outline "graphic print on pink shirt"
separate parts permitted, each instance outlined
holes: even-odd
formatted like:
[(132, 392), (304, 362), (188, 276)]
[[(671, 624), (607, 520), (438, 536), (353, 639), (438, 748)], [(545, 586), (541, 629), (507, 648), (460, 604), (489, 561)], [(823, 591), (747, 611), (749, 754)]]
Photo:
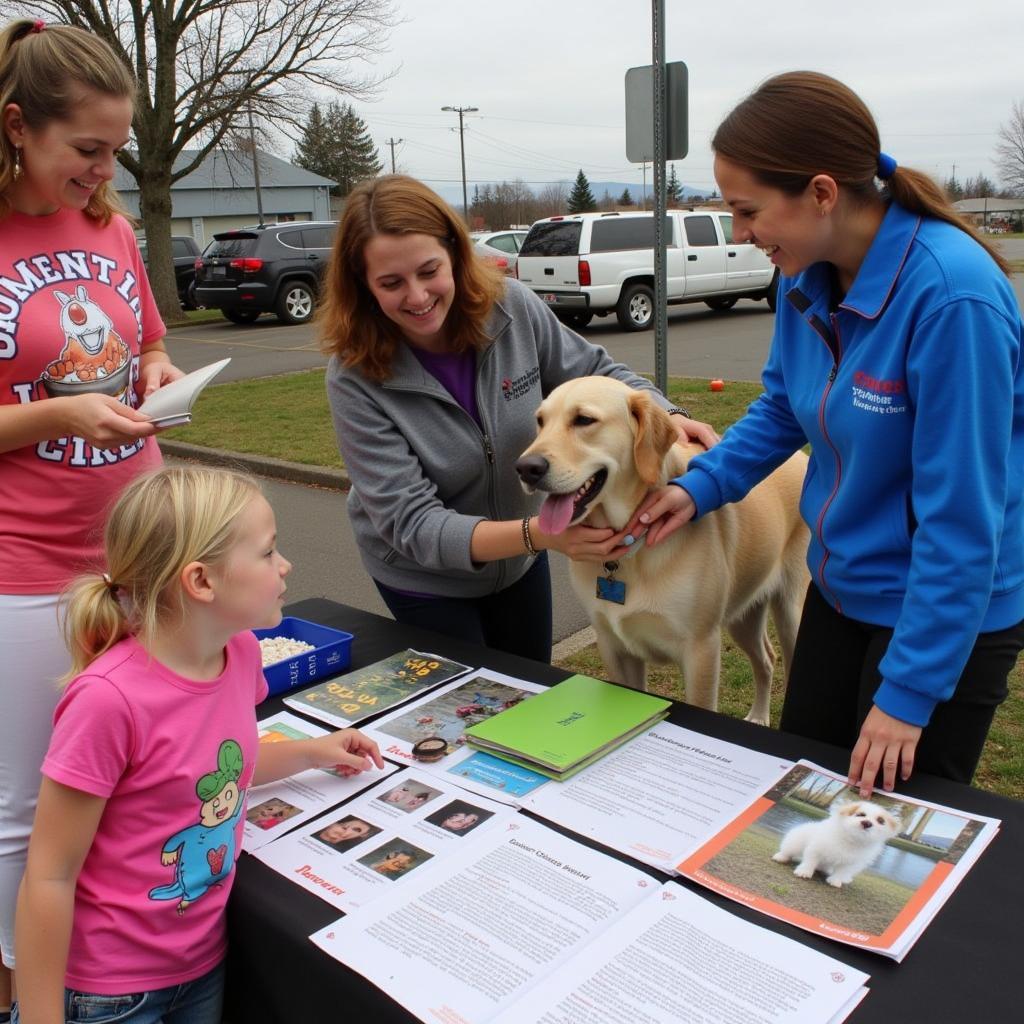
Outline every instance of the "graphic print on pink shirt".
[(243, 768), (242, 748), (235, 740), (227, 739), (219, 746), (217, 770), (203, 775), (196, 784), (196, 794), (200, 801), (199, 824), (193, 824), (175, 833), (164, 842), (161, 852), (161, 864), (174, 867), (174, 881), (170, 884), (153, 888), (148, 895), (153, 900), (178, 900), (177, 913), (182, 915), (188, 906), (229, 875), (235, 864), (235, 826), (244, 807), (244, 792), (237, 787)]
[[(64, 339), (64, 346), (56, 359), (48, 364), (42, 377), (43, 386), (51, 396), (62, 392), (51, 388), (51, 383), (80, 384), (83, 392), (94, 390), (113, 395), (126, 404), (130, 404), (127, 394), (130, 381), (131, 354), (126, 344), (115, 330), (113, 321), (98, 303), (91, 300), (85, 287), (79, 284), (73, 296), (56, 289), (53, 294), (60, 304), (59, 323)], [(88, 387), (91, 381), (97, 386)]]

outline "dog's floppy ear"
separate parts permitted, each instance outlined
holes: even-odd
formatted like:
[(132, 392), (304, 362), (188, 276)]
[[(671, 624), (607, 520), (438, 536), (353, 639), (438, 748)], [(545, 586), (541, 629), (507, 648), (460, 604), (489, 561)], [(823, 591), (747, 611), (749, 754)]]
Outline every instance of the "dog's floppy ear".
[(636, 423), (634, 446), (634, 459), (638, 474), (644, 483), (651, 485), (659, 482), (664, 458), (678, 436), (668, 413), (655, 404), (645, 391), (633, 391), (629, 397), (629, 410)]

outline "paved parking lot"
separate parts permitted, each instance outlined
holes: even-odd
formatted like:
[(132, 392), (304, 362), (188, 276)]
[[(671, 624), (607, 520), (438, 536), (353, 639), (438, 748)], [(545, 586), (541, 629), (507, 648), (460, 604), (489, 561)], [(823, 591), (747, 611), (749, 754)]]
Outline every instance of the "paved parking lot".
[[(669, 375), (757, 380), (767, 353), (774, 319), (764, 302), (741, 300), (731, 311), (713, 312), (701, 303), (672, 307), (669, 311), (668, 368)], [(188, 371), (229, 355), (233, 361), (218, 379), (224, 381), (281, 373), (326, 365), (326, 358), (319, 353), (314, 325), (285, 326), (269, 314), (250, 325), (237, 325), (224, 321), (178, 327), (168, 332), (168, 346), (177, 365)], [(654, 372), (653, 332), (625, 333), (620, 330), (614, 316), (595, 319), (583, 334), (592, 342), (606, 347), (614, 357), (640, 372)]]

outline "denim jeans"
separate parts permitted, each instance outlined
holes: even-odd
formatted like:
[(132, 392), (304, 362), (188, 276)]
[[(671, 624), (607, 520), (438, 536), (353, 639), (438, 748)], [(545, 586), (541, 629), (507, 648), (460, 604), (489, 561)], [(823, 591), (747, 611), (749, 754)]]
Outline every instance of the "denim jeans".
[[(97, 995), (69, 989), (65, 990), (65, 1024), (221, 1024), (224, 992), (225, 968), (222, 962), (211, 971), (191, 981), (161, 989), (125, 995)], [(12, 1024), (18, 1024), (19, 1018), (17, 1003), (12, 1011)]]

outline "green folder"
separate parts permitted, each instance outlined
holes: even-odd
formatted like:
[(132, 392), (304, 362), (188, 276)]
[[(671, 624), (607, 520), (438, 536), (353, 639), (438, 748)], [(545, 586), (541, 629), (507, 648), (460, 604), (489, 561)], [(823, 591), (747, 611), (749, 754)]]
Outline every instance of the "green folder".
[(471, 746), (558, 779), (564, 779), (667, 716), (671, 701), (615, 685), (583, 675), (574, 676), (495, 716), (466, 729), (464, 735)]

